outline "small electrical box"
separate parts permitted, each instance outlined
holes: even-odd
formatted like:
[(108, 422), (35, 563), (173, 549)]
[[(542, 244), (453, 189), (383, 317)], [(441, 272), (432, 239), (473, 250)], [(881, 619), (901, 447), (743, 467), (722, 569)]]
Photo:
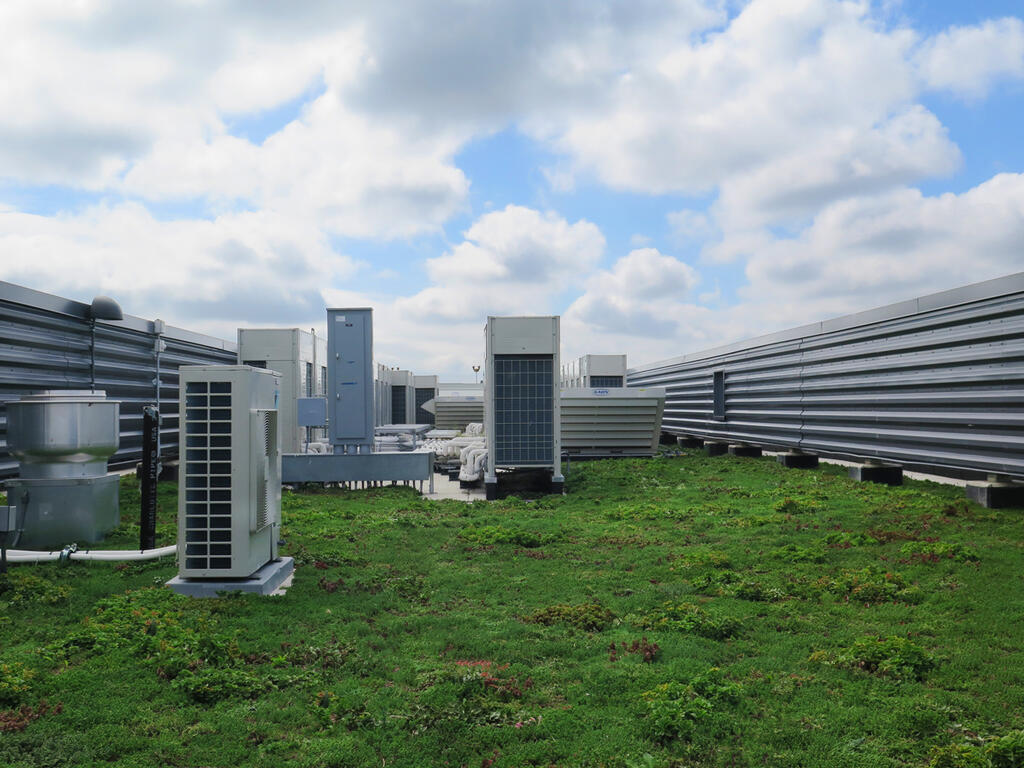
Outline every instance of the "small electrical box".
[(300, 427), (311, 427), (319, 428), (327, 426), (327, 403), (326, 398), (297, 398), (297, 425)]

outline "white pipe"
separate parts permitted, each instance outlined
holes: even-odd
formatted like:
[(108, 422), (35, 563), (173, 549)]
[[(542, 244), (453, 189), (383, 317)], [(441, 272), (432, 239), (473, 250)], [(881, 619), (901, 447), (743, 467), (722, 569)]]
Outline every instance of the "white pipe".
[(465, 454), (459, 476), (460, 480), (471, 482), (479, 479), (481, 475), (483, 465), (486, 461), (487, 449), (483, 447), (469, 449), (468, 454)]
[[(148, 550), (77, 550), (69, 553), (66, 557), (74, 560), (114, 562), (151, 560), (175, 554), (177, 550), (177, 544)], [(7, 558), (9, 562), (38, 562), (55, 561), (61, 558), (62, 550), (48, 552), (12, 549), (7, 551)]]

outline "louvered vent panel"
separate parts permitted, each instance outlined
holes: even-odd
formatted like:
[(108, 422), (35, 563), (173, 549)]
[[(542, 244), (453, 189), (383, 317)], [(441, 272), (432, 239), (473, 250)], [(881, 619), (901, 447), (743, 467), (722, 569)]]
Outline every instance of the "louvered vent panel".
[(230, 382), (188, 382), (186, 392), (186, 410), (184, 422), (186, 453), (185, 481), (186, 485), (186, 569), (231, 569), (232, 454), (231, 439), (231, 414), (232, 398)]
[(261, 411), (259, 421), (261, 435), (259, 444), (263, 452), (256, 463), (257, 471), (256, 483), (257, 485), (255, 531), (261, 531), (271, 523), (273, 490), (270, 486), (272, 480), (269, 463), (276, 452), (277, 430), (277, 413), (272, 411)]
[(392, 401), (392, 412), (391, 416), (393, 424), (406, 424), (406, 387), (403, 385), (392, 385), (391, 395)]
[(494, 355), (494, 376), (495, 462), (499, 465), (549, 465), (553, 460), (553, 415), (554, 409), (553, 360), (551, 355)]

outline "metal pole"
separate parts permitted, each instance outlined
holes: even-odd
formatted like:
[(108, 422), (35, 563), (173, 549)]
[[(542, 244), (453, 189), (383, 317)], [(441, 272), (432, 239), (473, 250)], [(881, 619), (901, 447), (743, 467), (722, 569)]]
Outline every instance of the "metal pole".
[(160, 415), (158, 409), (146, 405), (143, 409), (143, 448), (141, 482), (140, 539), (140, 549), (145, 550), (156, 548), (157, 480), (159, 471), (158, 441), (159, 435)]

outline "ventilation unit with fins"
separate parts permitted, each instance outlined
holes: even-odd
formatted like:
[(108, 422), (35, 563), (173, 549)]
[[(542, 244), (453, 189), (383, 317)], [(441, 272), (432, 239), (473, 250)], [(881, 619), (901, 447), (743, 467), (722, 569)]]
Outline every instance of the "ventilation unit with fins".
[(560, 492), (564, 481), (560, 465), (559, 338), (559, 317), (489, 317), (486, 328), (485, 425), (488, 453), (485, 483), (488, 499), (497, 497), (498, 470), (549, 469), (552, 492)]
[(181, 458), (179, 469), (178, 536), (179, 577), (187, 579), (248, 577), (277, 557), (281, 505), (280, 442), (277, 405), (280, 395), (280, 380), (276, 371), (241, 366), (184, 366), (180, 368)]

